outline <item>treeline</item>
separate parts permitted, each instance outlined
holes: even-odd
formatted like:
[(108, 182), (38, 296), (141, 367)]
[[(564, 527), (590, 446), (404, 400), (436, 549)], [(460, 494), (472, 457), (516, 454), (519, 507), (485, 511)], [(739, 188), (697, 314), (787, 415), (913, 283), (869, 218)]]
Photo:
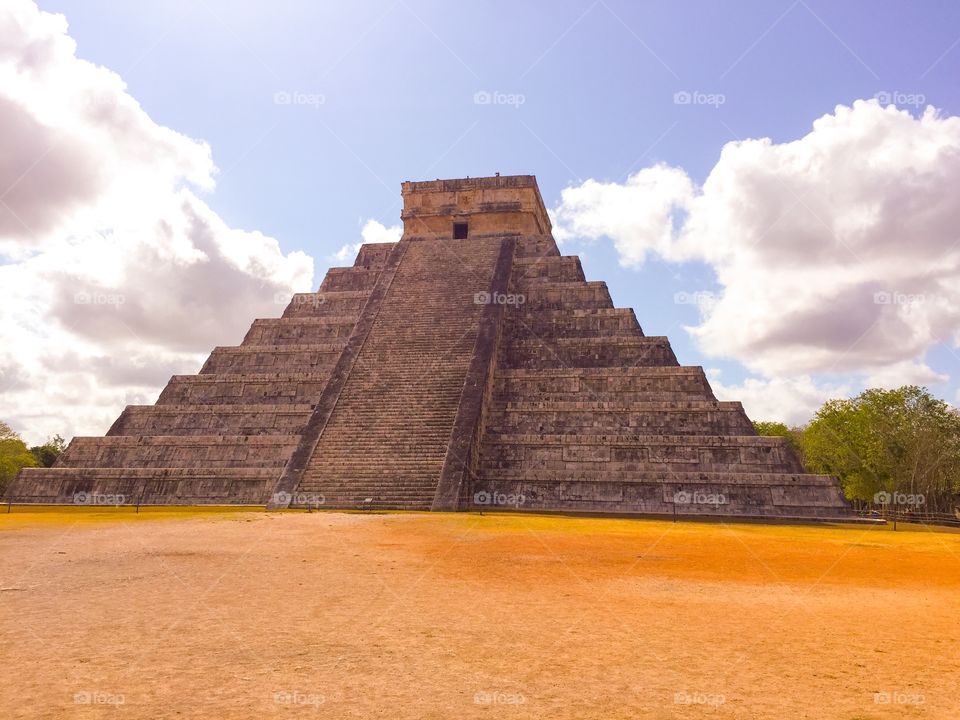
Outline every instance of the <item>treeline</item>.
[(21, 437), (5, 423), (0, 420), (0, 496), (22, 467), (51, 467), (66, 447), (66, 441), (58, 435), (53, 436), (43, 445), (28, 447)]
[(859, 507), (885, 507), (902, 511), (953, 513), (960, 497), (960, 413), (946, 403), (933, 397), (924, 387), (905, 386), (895, 390), (869, 389), (852, 399), (830, 400), (819, 409), (808, 425), (790, 428), (779, 422), (754, 422), (758, 434), (785, 437), (797, 452), (807, 473), (837, 475), (847, 498)]

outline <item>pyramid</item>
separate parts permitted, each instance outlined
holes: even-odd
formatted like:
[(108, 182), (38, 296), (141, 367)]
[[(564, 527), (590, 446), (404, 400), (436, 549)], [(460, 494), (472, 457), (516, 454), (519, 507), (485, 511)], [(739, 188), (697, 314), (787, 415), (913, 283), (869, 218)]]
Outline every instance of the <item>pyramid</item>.
[(35, 503), (239, 504), (356, 509), (561, 511), (594, 513), (801, 518), (841, 517), (850, 511), (835, 477), (806, 474), (784, 439), (757, 436), (740, 403), (717, 401), (701, 367), (679, 365), (667, 338), (645, 336), (632, 310), (614, 307), (605, 283), (586, 280), (578, 257), (560, 255), (534, 176), (495, 177), (402, 183), (404, 234), (397, 243), (364, 244), (351, 268), (330, 268), (317, 292), (294, 295), (280, 318), (256, 319), (240, 345), (215, 348), (198, 374), (173, 376), (153, 406), (128, 405), (104, 437), (76, 437), (52, 469), (23, 469), (7, 492), (9, 501)]

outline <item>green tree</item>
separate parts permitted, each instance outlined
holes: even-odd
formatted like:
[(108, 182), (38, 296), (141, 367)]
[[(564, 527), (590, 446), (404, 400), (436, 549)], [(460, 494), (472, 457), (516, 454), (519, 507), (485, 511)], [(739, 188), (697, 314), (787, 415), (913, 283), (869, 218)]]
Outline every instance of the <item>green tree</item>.
[(19, 436), (5, 423), (0, 420), (0, 495), (2, 495), (9, 483), (23, 467), (35, 467), (37, 463), (36, 459)]
[(34, 456), (39, 467), (52, 467), (60, 455), (66, 448), (66, 441), (58, 434), (50, 438), (42, 445), (30, 447), (30, 451)]
[(924, 387), (905, 386), (895, 390), (868, 389), (853, 399), (831, 400), (824, 404), (804, 431), (801, 439), (806, 467), (809, 471), (837, 475), (848, 499), (872, 503), (879, 493), (924, 496), (923, 510), (951, 513), (960, 484), (960, 416), (945, 403), (933, 397)]
[(762, 436), (777, 437), (784, 437), (797, 456), (803, 462), (803, 448), (801, 439), (803, 432), (803, 428), (793, 427), (792, 429), (782, 422), (772, 421), (753, 421), (753, 425), (758, 435)]
[(789, 433), (789, 429), (786, 424), (781, 422), (769, 421), (753, 421), (753, 425), (758, 435), (765, 436), (776, 436), (787, 437)]

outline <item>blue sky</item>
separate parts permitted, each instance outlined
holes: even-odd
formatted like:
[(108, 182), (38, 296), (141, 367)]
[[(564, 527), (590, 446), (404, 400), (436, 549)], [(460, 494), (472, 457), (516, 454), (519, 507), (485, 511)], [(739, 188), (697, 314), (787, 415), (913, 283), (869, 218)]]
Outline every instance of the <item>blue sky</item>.
[[(521, 2), (446, 3), (409, 0), (357, 3), (199, 1), (195, 2), (88, 0), (77, 2), (39, 0), (41, 10), (65, 14), (78, 57), (116, 71), (153, 122), (209, 144), (217, 168), (215, 190), (197, 194), (229, 226), (277, 237), (284, 253), (299, 250), (315, 258), (315, 286), (338, 249), (359, 240), (361, 227), (371, 218), (387, 226), (398, 224), (401, 181), (494, 174), (535, 174), (548, 208), (561, 205), (561, 191), (589, 180), (622, 185), (630, 174), (660, 163), (684, 170), (695, 185), (705, 182), (726, 143), (751, 137), (787, 143), (810, 133), (813, 121), (840, 106), (885, 93), (916, 117), (930, 103), (948, 117), (959, 113), (960, 7), (957, 3), (793, 2)], [(694, 256), (680, 262), (654, 253), (638, 266), (624, 267), (615, 245), (602, 236), (569, 239), (563, 251), (582, 255), (588, 278), (607, 280), (617, 306), (633, 306), (647, 334), (668, 334), (682, 363), (721, 369), (724, 384), (740, 384), (750, 375), (741, 358), (707, 355), (682, 327), (699, 323), (697, 306), (674, 302), (677, 292), (718, 291), (714, 266)], [(940, 378), (930, 387), (953, 402), (960, 368), (956, 348), (944, 341), (929, 346), (923, 360)], [(813, 370), (824, 383), (857, 389), (855, 380)], [(477, 104), (476, 93), (500, 93), (515, 102)], [(301, 103), (277, 103), (284, 92), (298, 96)], [(701, 100), (686, 104), (676, 101), (680, 92)]]

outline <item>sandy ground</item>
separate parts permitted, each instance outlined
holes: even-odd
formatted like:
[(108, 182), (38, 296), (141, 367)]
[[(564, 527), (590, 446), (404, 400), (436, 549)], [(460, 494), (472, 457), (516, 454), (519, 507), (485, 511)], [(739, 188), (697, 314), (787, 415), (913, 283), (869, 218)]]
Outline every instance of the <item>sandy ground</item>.
[(960, 718), (960, 534), (916, 530), (704, 524), (518, 516), (224, 512), (150, 513), (16, 512), (0, 518), (0, 718), (627, 718)]

